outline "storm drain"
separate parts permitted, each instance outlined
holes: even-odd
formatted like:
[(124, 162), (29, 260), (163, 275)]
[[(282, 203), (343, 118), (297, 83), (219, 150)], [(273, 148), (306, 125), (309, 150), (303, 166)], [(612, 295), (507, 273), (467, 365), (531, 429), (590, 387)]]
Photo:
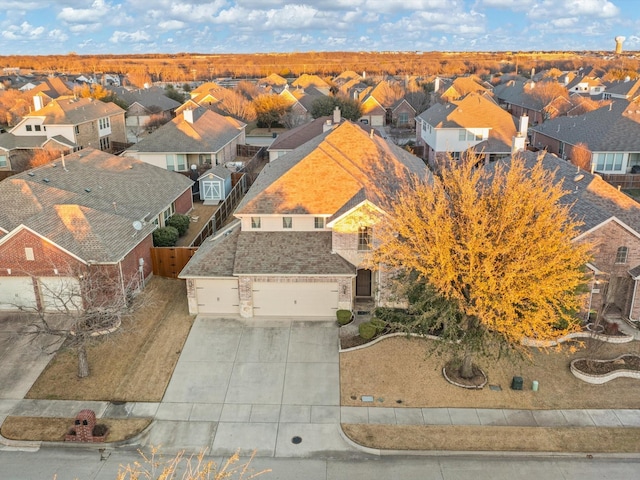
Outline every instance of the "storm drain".
[(293, 438), (292, 436), (291, 442), (294, 444), (300, 444), (302, 442), (302, 438), (299, 436), (294, 436)]

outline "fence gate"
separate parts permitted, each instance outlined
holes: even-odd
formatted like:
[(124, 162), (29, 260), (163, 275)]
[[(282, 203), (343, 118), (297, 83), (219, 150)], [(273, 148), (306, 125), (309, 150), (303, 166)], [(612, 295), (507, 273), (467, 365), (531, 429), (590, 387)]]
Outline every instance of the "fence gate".
[(171, 278), (177, 278), (180, 272), (197, 250), (197, 248), (191, 247), (151, 247), (151, 254), (153, 275)]

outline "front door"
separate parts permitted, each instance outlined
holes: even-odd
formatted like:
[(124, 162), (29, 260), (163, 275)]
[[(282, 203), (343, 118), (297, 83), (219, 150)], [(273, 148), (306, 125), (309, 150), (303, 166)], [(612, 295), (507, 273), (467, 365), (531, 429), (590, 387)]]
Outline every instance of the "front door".
[(356, 297), (371, 297), (371, 270), (365, 269), (357, 269), (356, 286)]
[(221, 188), (220, 182), (216, 181), (203, 181), (203, 200), (221, 200)]

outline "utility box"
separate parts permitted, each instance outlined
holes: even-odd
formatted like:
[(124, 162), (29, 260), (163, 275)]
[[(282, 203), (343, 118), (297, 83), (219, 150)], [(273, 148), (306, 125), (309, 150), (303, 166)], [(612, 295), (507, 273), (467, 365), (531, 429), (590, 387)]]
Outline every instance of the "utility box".
[(523, 390), (523, 378), (520, 376), (514, 376), (512, 380), (511, 387), (512, 390)]

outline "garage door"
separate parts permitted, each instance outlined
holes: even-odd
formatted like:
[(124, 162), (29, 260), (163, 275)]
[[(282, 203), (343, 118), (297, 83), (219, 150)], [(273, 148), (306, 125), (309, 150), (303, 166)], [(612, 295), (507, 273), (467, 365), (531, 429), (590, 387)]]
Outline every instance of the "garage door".
[(318, 283), (286, 283), (264, 282), (253, 282), (253, 292), (254, 316), (287, 316), (310, 317), (334, 317), (338, 304), (338, 286), (336, 282)]
[(238, 281), (235, 279), (199, 279), (195, 281), (196, 289), (196, 295), (198, 307), (198, 313), (205, 314), (235, 314), (239, 313)]
[(17, 310), (19, 306), (34, 308), (36, 305), (36, 297), (31, 277), (0, 277), (0, 310)]
[(72, 311), (82, 309), (82, 298), (80, 294), (80, 288), (78, 279), (71, 277), (57, 277), (39, 277), (38, 282), (41, 301), (45, 311), (52, 312), (59, 312)]

